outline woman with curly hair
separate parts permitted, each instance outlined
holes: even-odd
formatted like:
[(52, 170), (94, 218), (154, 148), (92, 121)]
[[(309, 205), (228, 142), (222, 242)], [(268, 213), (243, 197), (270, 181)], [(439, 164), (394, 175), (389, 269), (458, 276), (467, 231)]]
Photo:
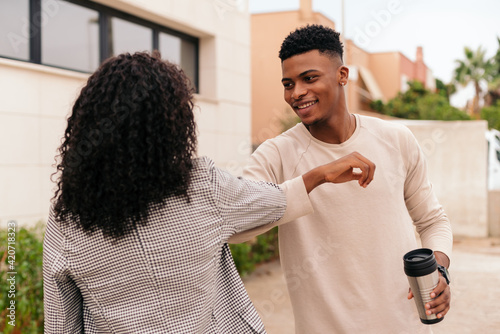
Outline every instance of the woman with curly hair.
[[(161, 60), (159, 53), (125, 53), (109, 59), (91, 76), (74, 104), (61, 147), (57, 186), (44, 240), (45, 333), (264, 333), (263, 325), (246, 293), (231, 256), (227, 241), (233, 234), (278, 221), (282, 223), (312, 210), (307, 193), (323, 182), (343, 182), (355, 180), (366, 187), (373, 177), (374, 166), (365, 158), (355, 153), (315, 169), (280, 186), (237, 178), (216, 167), (209, 158), (196, 158), (196, 128), (193, 112), (193, 92), (184, 73), (177, 66)], [(300, 205), (285, 205), (292, 196)], [(361, 173), (352, 172), (355, 167), (361, 168)]]

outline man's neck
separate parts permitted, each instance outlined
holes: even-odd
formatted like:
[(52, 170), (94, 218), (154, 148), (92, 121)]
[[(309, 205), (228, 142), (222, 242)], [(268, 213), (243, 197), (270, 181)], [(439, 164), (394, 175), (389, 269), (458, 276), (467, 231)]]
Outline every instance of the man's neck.
[(333, 144), (340, 144), (346, 141), (351, 137), (354, 132), (356, 128), (356, 120), (355, 116), (347, 112), (345, 112), (338, 116), (330, 119), (328, 123), (320, 124), (315, 124), (310, 126), (306, 126), (313, 137), (317, 139), (326, 143)]

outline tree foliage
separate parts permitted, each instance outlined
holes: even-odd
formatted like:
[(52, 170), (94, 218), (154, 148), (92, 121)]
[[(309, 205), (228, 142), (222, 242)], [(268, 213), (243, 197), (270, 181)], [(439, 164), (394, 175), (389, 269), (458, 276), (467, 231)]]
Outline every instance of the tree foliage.
[(449, 103), (450, 101), (450, 97), (457, 91), (456, 86), (452, 83), (445, 84), (444, 82), (438, 79), (435, 80), (436, 84), (436, 93), (446, 98)]
[[(8, 256), (7, 237), (10, 230), (0, 230), (0, 238), (3, 242), (0, 246), (0, 277), (3, 290), (0, 294), (0, 333), (11, 334), (24, 333), (43, 333), (44, 316), (43, 297), (43, 274), (42, 270), (43, 246), (43, 234), (45, 227), (41, 222), (36, 227), (30, 228), (16, 228), (15, 235), (15, 242), (13, 246), (15, 249), (15, 258), (12, 264)], [(15, 288), (12, 293), (8, 293), (7, 286), (7, 279), (15, 276)], [(10, 313), (8, 307), (14, 302), (15, 310), (15, 321), (6, 316)], [(8, 273), (13, 271), (17, 273), (13, 275)], [(16, 326), (12, 326), (12, 320)]]
[(498, 44), (498, 48), (495, 55), (490, 59), (492, 66), (491, 75), (491, 79), (488, 83), (488, 91), (485, 97), (485, 107), (482, 108), (480, 115), (482, 119), (487, 120), (489, 128), (500, 130), (500, 38), (497, 37)]
[(387, 115), (400, 118), (413, 119), (440, 120), (469, 120), (470, 118), (466, 113), (450, 105), (446, 93), (434, 93), (424, 88), (423, 84), (418, 81), (408, 81), (409, 89), (404, 92), (399, 92), (397, 96), (389, 101), (385, 104), (379, 100), (372, 103), (370, 108)]
[(498, 100), (495, 105), (489, 106), (482, 108), (481, 113), (481, 118), (485, 120), (487, 120), (489, 129), (495, 129), (500, 131), (500, 100)]
[(492, 106), (496, 105), (499, 100), (500, 102), (500, 38), (497, 37), (498, 44), (498, 48), (496, 53), (492, 59), (493, 67), (494, 67), (492, 72), (493, 78), (488, 84), (488, 91), (485, 97), (485, 106)]
[(473, 102), (473, 113), (477, 116), (479, 113), (479, 103), (482, 91), (480, 84), (482, 82), (491, 82), (494, 77), (496, 67), (494, 63), (493, 59), (485, 59), (486, 51), (480, 47), (475, 51), (466, 46), (464, 49), (465, 59), (461, 60), (456, 60), (458, 66), (455, 69), (454, 81), (458, 84), (465, 86), (471, 83), (474, 85), (475, 95)]

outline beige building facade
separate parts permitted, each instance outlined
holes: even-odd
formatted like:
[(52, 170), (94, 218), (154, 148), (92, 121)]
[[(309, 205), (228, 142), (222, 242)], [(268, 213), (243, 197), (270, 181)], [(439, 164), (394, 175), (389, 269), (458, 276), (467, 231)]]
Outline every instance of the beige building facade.
[[(168, 38), (174, 38), (181, 33), (199, 41), (197, 54), (191, 54), (198, 59), (198, 92), (195, 96), (199, 141), (198, 155), (208, 155), (219, 165), (237, 174), (251, 153), (250, 64), (250, 16), (248, 12), (248, 1), (214, 0), (185, 0), (179, 1), (133, 0), (60, 1), (42, 0), (42, 6), (38, 16), (46, 19), (41, 26), (30, 27), (33, 33), (40, 28), (42, 33), (42, 64), (21, 59), (16, 52), (22, 52), (29, 39), (29, 32), (15, 10), (26, 12), (24, 19), (28, 21), (28, 0), (23, 10), (23, 0), (14, 2), (0, 2), (0, 12), (13, 18), (12, 26), (4, 25), (7, 17), (1, 16), (0, 30), (2, 37), (9, 36), (9, 40), (0, 41), (0, 223), (14, 220), (23, 225), (46, 220), (55, 183), (50, 181), (50, 176), (55, 170), (53, 165), (73, 102), (89, 76), (89, 72), (65, 69), (43, 64), (51, 50), (46, 45), (58, 47), (53, 56), (62, 56), (60, 61), (68, 61), (76, 38), (59, 27), (54, 33), (63, 37), (51, 40), (48, 36), (52, 25), (72, 23), (67, 30), (74, 29), (80, 20), (91, 14), (87, 28), (71, 32), (80, 33), (91, 41), (93, 28), (98, 16), (95, 12), (105, 7), (104, 13), (112, 17), (123, 15), (116, 19), (119, 27), (131, 28), (141, 33), (148, 29), (165, 29), (174, 31)], [(128, 30), (113, 30), (118, 35), (124, 35), (122, 46), (132, 40)], [(115, 48), (117, 53), (126, 51), (133, 52), (145, 49), (117, 49), (116, 43)], [(93, 52), (92, 48), (84, 47), (87, 53)], [(97, 55), (88, 59), (95, 62)], [(10, 4), (16, 7), (1, 8)], [(66, 35), (71, 36), (66, 40), (61, 39)]]

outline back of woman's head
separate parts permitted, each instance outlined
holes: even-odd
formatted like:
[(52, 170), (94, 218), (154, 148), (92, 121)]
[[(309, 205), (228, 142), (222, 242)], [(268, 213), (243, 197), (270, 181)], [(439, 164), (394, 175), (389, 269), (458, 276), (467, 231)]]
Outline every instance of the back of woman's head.
[(193, 157), (196, 149), (196, 128), (193, 115), (192, 90), (184, 73), (175, 65), (161, 60), (159, 53), (140, 53), (130, 54), (126, 53), (106, 60), (89, 79), (76, 101), (69, 118), (62, 145), (59, 149), (61, 160), (57, 167), (60, 173), (55, 196), (54, 212), (59, 220), (76, 224), (86, 232), (102, 230), (106, 236), (121, 237), (136, 224), (145, 222), (149, 205), (160, 201), (169, 196), (187, 196)]

